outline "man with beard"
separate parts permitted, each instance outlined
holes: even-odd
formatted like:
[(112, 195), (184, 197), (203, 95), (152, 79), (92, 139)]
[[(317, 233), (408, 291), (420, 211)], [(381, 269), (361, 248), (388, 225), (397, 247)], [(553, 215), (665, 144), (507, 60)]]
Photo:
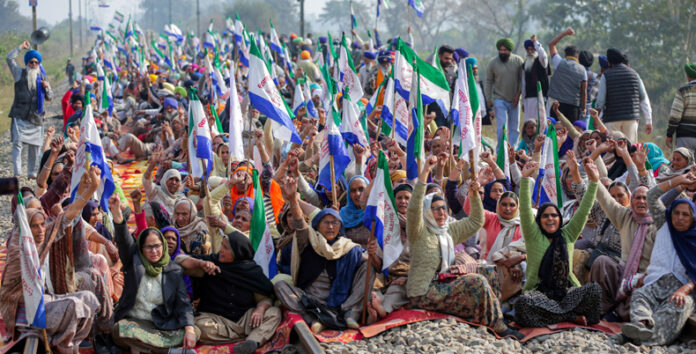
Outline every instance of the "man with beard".
[(530, 39), (525, 41), (524, 45), (527, 55), (524, 64), (524, 74), (522, 77), (522, 87), (524, 91), (523, 107), (525, 115), (523, 121), (536, 120), (538, 115), (538, 103), (537, 82), (541, 84), (542, 94), (544, 98), (547, 96), (549, 83), (548, 76), (548, 59), (547, 54), (538, 41), (536, 35), (532, 35)]
[[(563, 58), (557, 53), (556, 45), (566, 36), (572, 35), (575, 33), (573, 29), (569, 28), (554, 38), (549, 44), (549, 51), (554, 69), (554, 73), (551, 79), (548, 92), (549, 101), (547, 105), (547, 112), (552, 100), (560, 102), (559, 111), (572, 122), (583, 119), (586, 108), (587, 83), (588, 82), (586, 69), (578, 62), (579, 49), (574, 45), (568, 46), (564, 49), (565, 58)], [(550, 116), (557, 118), (553, 111)]]
[(441, 46), (438, 50), (438, 58), (441, 67), (444, 72), (449, 85), (451, 90), (453, 88), (457, 73), (454, 57), (455, 49), (446, 44)]
[(46, 78), (46, 74), (41, 65), (42, 57), (41, 53), (35, 50), (30, 50), (25, 53), (24, 60), (26, 68), (19, 67), (15, 60), (21, 50), (30, 49), (29, 41), (25, 41), (8, 53), (6, 60), (14, 79), (14, 100), (9, 116), (12, 120), (11, 127), (11, 132), (13, 167), (15, 176), (19, 178), (22, 168), (22, 148), (26, 145), (28, 152), (28, 166), (27, 173), (30, 178), (35, 178), (38, 172), (39, 150), (43, 142), (44, 137), (42, 123), (44, 115), (44, 101), (50, 101), (53, 97), (53, 92)]
[(490, 60), (487, 69), (485, 89), (485, 96), (490, 100), (486, 102), (488, 108), (494, 108), (494, 116), (497, 120), (497, 141), (501, 141), (503, 137), (504, 126), (507, 127), (509, 143), (513, 146), (517, 146), (519, 135), (519, 102), (521, 94), (521, 77), (524, 60), (519, 56), (511, 53), (514, 48), (514, 42), (509, 38), (502, 38), (495, 44), (498, 51), (498, 56)]

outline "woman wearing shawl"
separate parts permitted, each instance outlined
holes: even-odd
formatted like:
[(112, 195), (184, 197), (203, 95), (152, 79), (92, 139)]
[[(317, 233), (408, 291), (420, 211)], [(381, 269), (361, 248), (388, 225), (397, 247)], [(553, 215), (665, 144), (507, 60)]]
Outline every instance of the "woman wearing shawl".
[[(206, 344), (216, 344), (231, 343), (241, 340), (245, 340), (234, 348), (234, 353), (252, 353), (272, 337), (282, 317), (280, 309), (272, 306), (273, 285), (263, 272), (262, 268), (253, 261), (254, 252), (248, 237), (241, 232), (235, 231), (224, 237), (220, 253), (207, 256), (195, 256), (199, 260), (207, 261), (188, 271), (193, 277), (201, 296), (195, 319), (196, 327), (201, 331), (200, 342)], [(185, 269), (189, 260), (183, 260)]]
[[(177, 256), (184, 254), (181, 248), (181, 239), (178, 231), (175, 227), (167, 226), (160, 229), (160, 231), (163, 235), (168, 247), (168, 254), (173, 262)], [(190, 298), (193, 296), (193, 289), (190, 278), (186, 275), (183, 276), (186, 285), (186, 289), (187, 293)]]
[(229, 156), (230, 158), (229, 149), (229, 145), (226, 143), (222, 143), (217, 146), (214, 157), (214, 166), (211, 175), (214, 176), (226, 178), (229, 176), (228, 170), (229, 166)]
[(134, 208), (133, 212), (135, 217), (136, 227), (135, 237), (138, 238), (140, 232), (148, 227), (153, 227), (161, 229), (172, 224), (169, 213), (167, 211), (159, 202), (147, 202), (141, 207), (142, 192), (138, 189), (134, 189), (130, 194)]
[(489, 327), (502, 336), (512, 335), (520, 339), (524, 336), (508, 327), (504, 322), (499, 302), (493, 288), (499, 285), (489, 283), (485, 276), (474, 273), (467, 274), (461, 267), (453, 266), (455, 261), (454, 246), (473, 236), (484, 225), (484, 214), (478, 191), (480, 187), (477, 181), (470, 182), (469, 197), (472, 201), (470, 217), (449, 223), (446, 205), (444, 199), (436, 194), (425, 195), (428, 177), (439, 158), (432, 155), (426, 161), (419, 175), (419, 179), (408, 205), (407, 232), (411, 256), (407, 284), (407, 292), (411, 307), (447, 313), (461, 317), (467, 321)]
[(527, 278), (523, 293), (515, 304), (515, 322), (526, 327), (544, 327), (548, 325), (566, 321), (574, 321), (584, 324), (597, 324), (600, 319), (599, 305), (601, 292), (601, 287), (594, 282), (581, 286), (572, 272), (572, 256), (575, 242), (584, 227), (597, 190), (598, 173), (595, 164), (587, 157), (584, 166), (590, 178), (590, 183), (575, 214), (567, 224), (563, 227), (563, 216), (557, 206), (551, 203), (545, 203), (539, 207), (535, 218), (532, 211), (531, 194), (532, 177), (540, 165), (536, 162), (529, 162), (522, 171), (523, 178), (520, 189), (520, 215), (522, 231), (527, 251)]
[(160, 231), (154, 228), (149, 228), (143, 231), (136, 242), (130, 234), (120, 209), (120, 201), (116, 198), (110, 198), (110, 208), (114, 216), (115, 234), (121, 260), (126, 270), (126, 275), (124, 291), (114, 315), (115, 323), (112, 330), (112, 336), (116, 344), (122, 347), (141, 352), (164, 351), (172, 347), (194, 348), (199, 335), (194, 329), (193, 309), (186, 295), (186, 285), (182, 276), (182, 270), (175, 262), (170, 262), (171, 258), (168, 252), (168, 244)]
[[(290, 223), (295, 230), (291, 254), (291, 267), (292, 285), (285, 281), (280, 281), (275, 284), (275, 293), (285, 307), (301, 314), (306, 321), (311, 324), (312, 331), (319, 334), (326, 326), (334, 329), (359, 328), (358, 321), (361, 312), (366, 280), (367, 261), (368, 256), (361, 247), (345, 237), (343, 222), (338, 212), (332, 209), (324, 209), (320, 211), (309, 204), (300, 201), (297, 192), (297, 179), (287, 176), (283, 188), (283, 196), (290, 205)], [(371, 266), (380, 269), (381, 263), (376, 252), (376, 247), (372, 247), (369, 255)], [(305, 221), (305, 214), (311, 220), (311, 229)], [(317, 308), (326, 307), (324, 311), (313, 311)]]
[(174, 215), (174, 206), (177, 200), (184, 197), (183, 192), (183, 187), (181, 175), (176, 169), (170, 169), (165, 172), (158, 185), (153, 185), (152, 178), (152, 172), (154, 168), (162, 159), (162, 154), (159, 152), (154, 152), (151, 157), (148, 163), (148, 167), (143, 175), (142, 183), (148, 200), (160, 203), (167, 211), (170, 215)]
[(248, 235), (251, 227), (251, 220), (253, 213), (254, 202), (254, 198), (248, 197), (242, 197), (237, 200), (234, 206), (233, 212), (233, 216), (231, 225), (235, 228), (244, 233)]
[(174, 225), (179, 232), (181, 238), (183, 251), (188, 254), (195, 255), (205, 255), (211, 253), (211, 239), (208, 233), (208, 228), (204, 220), (198, 216), (198, 212), (195, 203), (186, 197), (176, 202), (174, 208)]
[[(631, 300), (630, 313), (631, 321), (622, 326), (623, 335), (645, 345), (668, 345), (678, 337), (687, 320), (696, 308), (693, 293), (696, 276), (696, 263), (693, 258), (696, 253), (696, 205), (688, 199), (676, 199), (665, 212), (666, 222), (657, 232), (655, 243), (643, 287), (634, 291)], [(696, 179), (692, 176), (692, 184)]]
[(344, 223), (346, 237), (366, 249), (368, 239), (370, 236), (370, 232), (368, 228), (364, 226), (363, 222), (364, 210), (362, 209), (363, 199), (370, 192), (366, 192), (367, 187), (370, 182), (367, 178), (361, 175), (356, 175), (351, 178), (348, 183), (349, 188), (348, 193), (347, 204), (340, 209), (340, 216)]
[(661, 171), (665, 171), (668, 169), (670, 162), (664, 155), (661, 148), (652, 142), (648, 142), (643, 144), (647, 150), (647, 157), (650, 164), (654, 173), (654, 176), (657, 177)]
[[(502, 170), (497, 164), (490, 153), (485, 152), (480, 155), (482, 161), (486, 162), (491, 169), (491, 170), (496, 179), (484, 185), (483, 204), (484, 210), (495, 213), (496, 212), (497, 204), (500, 197), (505, 191), (509, 191), (511, 188), (509, 180)], [(467, 206), (465, 206), (465, 212), (469, 213)]]
[[(43, 301), (46, 314), (46, 330), (51, 348), (61, 353), (73, 353), (77, 351), (82, 340), (86, 339), (90, 333), (95, 315), (100, 307), (99, 300), (91, 291), (77, 291), (59, 295), (54, 293), (53, 288), (47, 280), (51, 278), (48, 255), (46, 251), (46, 216), (42, 209), (28, 208), (26, 214), (30, 229), (40, 254), (41, 269), (44, 281), (44, 290)], [(28, 323), (24, 315), (24, 300), (22, 288), (23, 281), (19, 250), (21, 239), (15, 226), (7, 242), (7, 258), (0, 288), (0, 314), (3, 318), (6, 332), (10, 338), (16, 340), (20, 336), (15, 326)], [(41, 331), (32, 329), (37, 337), (42, 337)], [(77, 216), (78, 206), (66, 212), (73, 212)]]
[(675, 176), (683, 174), (689, 171), (689, 170), (694, 164), (694, 158), (693, 153), (683, 146), (674, 150), (671, 161), (667, 169), (663, 169), (657, 177), (658, 182), (662, 182), (670, 179), (675, 177)]
[(531, 155), (534, 150), (535, 143), (535, 139), (537, 135), (537, 125), (536, 121), (532, 120), (528, 120), (524, 122), (521, 135), (521, 138), (516, 150), (525, 150), (526, 154)]

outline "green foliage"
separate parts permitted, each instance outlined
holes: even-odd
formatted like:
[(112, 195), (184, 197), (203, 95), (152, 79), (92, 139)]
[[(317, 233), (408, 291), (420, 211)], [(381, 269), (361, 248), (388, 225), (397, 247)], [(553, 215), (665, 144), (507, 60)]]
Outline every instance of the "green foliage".
[(14, 0), (0, 0), (0, 32), (10, 31), (19, 32), (31, 32), (31, 23), (29, 19), (20, 15), (18, 10), (19, 4)]

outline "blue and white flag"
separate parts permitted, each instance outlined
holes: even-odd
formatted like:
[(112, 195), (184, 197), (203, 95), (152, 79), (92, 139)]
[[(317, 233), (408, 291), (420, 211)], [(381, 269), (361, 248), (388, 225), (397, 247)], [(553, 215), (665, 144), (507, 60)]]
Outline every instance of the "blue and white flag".
[[(193, 177), (204, 178), (202, 176), (209, 177), (213, 166), (212, 139), (211, 140), (210, 130), (204, 108), (197, 94), (197, 90), (191, 89), (189, 93), (189, 119), (188, 154), (191, 166), (191, 170)], [(206, 170), (203, 169), (201, 160), (207, 160), (206, 166)]]
[(205, 35), (204, 44), (204, 46), (212, 50), (214, 50), (216, 46), (215, 40), (214, 25), (214, 19), (211, 19), (210, 23), (209, 24), (208, 29)]
[(264, 273), (270, 280), (278, 273), (277, 268), (273, 239), (266, 221), (263, 193), (259, 177), (258, 170), (254, 169), (252, 174), (254, 195), (254, 202), (249, 235), (250, 240), (255, 253), (253, 259), (263, 270)]
[(358, 100), (363, 97), (364, 93), (360, 81), (356, 72), (352, 58), (346, 42), (345, 36), (343, 36), (340, 51), (338, 64), (339, 74), (338, 87), (339, 91), (343, 91), (346, 86), (348, 89), (348, 94), (355, 99)]
[(114, 17), (113, 19), (118, 22), (121, 23), (124, 21), (124, 15), (118, 11), (115, 11)]
[(164, 33), (171, 37), (173, 37), (178, 41), (182, 40), (183, 38), (183, 34), (181, 30), (174, 24), (164, 25)]
[(95, 23), (91, 23), (90, 26), (90, 30), (98, 32), (102, 31), (102, 28), (98, 25)]
[[(332, 109), (332, 114), (327, 117), (327, 125), (324, 131), (324, 138), (320, 147), (320, 153), (318, 185), (324, 186), (327, 190), (331, 190), (332, 184), (339, 180), (346, 168), (352, 160), (346, 151), (345, 144), (338, 126), (338, 113)], [(331, 182), (331, 157), (333, 157), (334, 163), (334, 174), (335, 180)]]
[(411, 117), (411, 125), (409, 129), (409, 134), (407, 144), (407, 178), (411, 180), (418, 177), (420, 168), (425, 160), (424, 135), (424, 129), (423, 106), (422, 96), (420, 90), (420, 76), (416, 70), (416, 75), (412, 76), (414, 80), (413, 85), (417, 88), (411, 91), (411, 96), (409, 102)]
[[(420, 89), (424, 106), (435, 102), (439, 105), (442, 112), (449, 112), (451, 105), (449, 84), (443, 72), (439, 67), (435, 67), (418, 56), (414, 50), (399, 38), (398, 41), (398, 49), (395, 54), (394, 72), (395, 86), (396, 90), (404, 99), (408, 99), (411, 89), (412, 76), (417, 67), (420, 74)], [(412, 65), (415, 61), (416, 68)]]
[(279, 57), (283, 57), (284, 56), (284, 52), (279, 38), (275, 28), (273, 25), (272, 20), (269, 19), (270, 25), (270, 46), (273, 51), (277, 53)]
[(108, 77), (106, 76), (101, 64), (98, 60), (96, 64), (97, 70), (97, 78), (100, 83), (101, 90), (102, 90), (100, 98), (101, 105), (100, 109), (107, 109), (109, 116), (113, 116), (113, 99), (110, 82)]
[[(383, 257), (382, 270), (385, 271), (399, 258), (403, 250), (403, 246), (397, 209), (388, 166), (388, 162), (383, 151), (380, 151), (378, 160), (376, 173), (372, 183), (372, 188), (368, 197), (367, 205), (365, 209), (363, 223), (367, 228), (374, 232), (375, 237), (383, 251)], [(373, 221), (375, 226), (374, 230), (372, 230)]]
[(539, 172), (534, 188), (533, 197), (535, 204), (539, 206), (547, 202), (555, 203), (559, 209), (563, 207), (561, 184), (560, 176), (561, 177), (558, 154), (558, 148), (556, 140), (556, 131), (554, 125), (548, 125), (546, 137), (543, 147)]
[(294, 114), (297, 115), (300, 108), (306, 106), (302, 85), (298, 83), (295, 86), (293, 98), (293, 104), (292, 109)]
[(26, 317), (31, 326), (38, 328), (46, 328), (46, 316), (44, 304), (43, 276), (34, 238), (30, 228), (26, 213), (25, 205), (23, 199), (21, 191), (17, 196), (17, 206), (14, 215), (17, 231), (18, 240), (12, 240), (12, 242), (18, 242), (22, 276), (22, 290), (25, 307)]
[(305, 103), (307, 110), (307, 116), (313, 118), (318, 118), (318, 113), (314, 104), (309, 86), (309, 83), (306, 79), (303, 85), (302, 84), (304, 92)]
[(235, 70), (231, 70), (233, 71), (230, 76), (230, 87), (229, 108), (228, 110), (230, 114), (229, 121), (229, 143), (230, 165), (233, 160), (240, 161), (244, 160), (245, 158), (242, 135), (244, 120), (241, 110), (241, 105), (237, 89), (236, 80), (234, 73)]
[(99, 0), (98, 5), (98, 7), (103, 8), (107, 8), (111, 6), (107, 3), (107, 0)]
[(462, 156), (468, 161), (468, 151), (476, 148), (476, 134), (473, 121), (474, 119), (469, 92), (467, 70), (462, 62), (458, 68), (458, 76), (455, 84), (455, 88), (452, 103), (451, 117), (453, 122), (452, 142), (454, 146), (459, 146), (458, 158)]
[(279, 139), (295, 143), (302, 144), (302, 140), (293, 124), (292, 119), (294, 116), (285, 103), (278, 90), (269, 73), (266, 63), (254, 41), (251, 41), (248, 81), (249, 85), (249, 98), (252, 104), (261, 114), (265, 115), (272, 120), (274, 136)]
[(421, 0), (409, 0), (409, 6), (413, 7), (418, 17), (422, 17), (423, 16), (424, 6)]
[(73, 202), (83, 174), (88, 172), (89, 166), (97, 166), (101, 171), (100, 178), (101, 182), (99, 187), (95, 193), (95, 199), (100, 201), (101, 210), (108, 210), (108, 199), (113, 193), (115, 189), (113, 178), (102, 147), (101, 141), (97, 127), (93, 117), (92, 107), (90, 103), (90, 95), (85, 95), (83, 107), (85, 107), (80, 126), (80, 133), (71, 182), (71, 202)]
[(341, 134), (346, 143), (353, 145), (358, 144), (365, 148), (369, 147), (369, 140), (366, 131), (359, 118), (359, 109), (356, 104), (352, 101), (350, 96), (344, 94), (342, 102), (342, 120), (340, 126)]

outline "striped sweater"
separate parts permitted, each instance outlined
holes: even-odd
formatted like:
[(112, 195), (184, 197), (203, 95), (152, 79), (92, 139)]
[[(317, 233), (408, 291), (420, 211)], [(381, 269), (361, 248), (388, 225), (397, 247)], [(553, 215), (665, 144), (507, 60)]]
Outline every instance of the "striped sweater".
[(667, 132), (667, 137), (672, 137), (676, 131), (677, 137), (696, 137), (696, 80), (693, 80), (686, 85), (679, 88), (676, 93), (671, 109), (670, 114)]

